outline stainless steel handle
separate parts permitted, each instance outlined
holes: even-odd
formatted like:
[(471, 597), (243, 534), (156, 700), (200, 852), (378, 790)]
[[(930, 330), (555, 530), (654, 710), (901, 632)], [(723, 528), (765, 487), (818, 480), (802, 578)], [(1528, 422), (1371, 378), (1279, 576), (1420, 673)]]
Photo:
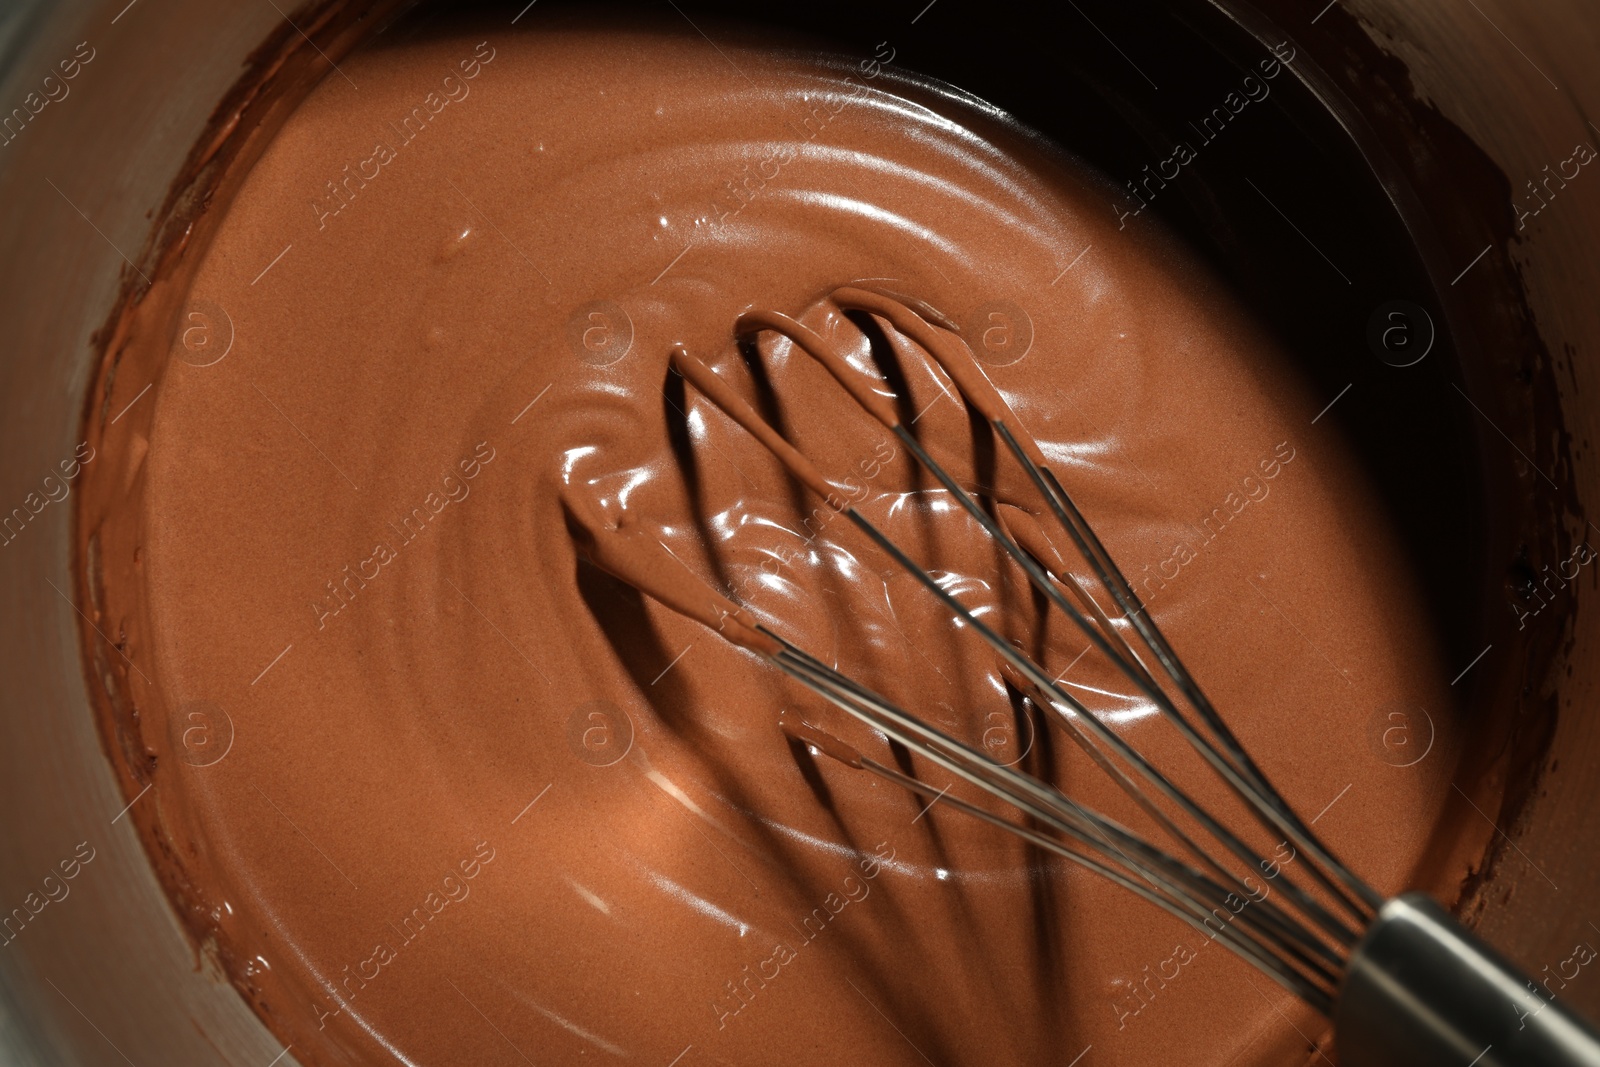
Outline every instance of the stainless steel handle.
[(1600, 1067), (1600, 1033), (1558, 1001), (1540, 993), (1528, 977), (1456, 922), (1445, 910), (1423, 894), (1408, 894), (1388, 900), (1351, 958), (1334, 1012), (1335, 1032), (1341, 1063), (1353, 1067)]

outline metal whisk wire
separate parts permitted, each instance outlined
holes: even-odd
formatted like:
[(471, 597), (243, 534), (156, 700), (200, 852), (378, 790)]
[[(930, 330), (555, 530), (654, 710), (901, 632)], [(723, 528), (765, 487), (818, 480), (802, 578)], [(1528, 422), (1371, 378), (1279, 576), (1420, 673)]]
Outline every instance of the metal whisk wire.
[[(1181, 828), (1160, 800), (1197, 826), (1247, 871), (1268, 872), (1270, 863), (1220, 819), (1184, 791), (1035, 662), (971, 611), (831, 485), (811, 462), (711, 369), (679, 346), (670, 357), (671, 368), (760, 442), (790, 473), (850, 521), (998, 655), (1009, 679), (1070, 736), (1199, 866), (1183, 861), (1037, 778), (1007, 767), (936, 729), (745, 616), (740, 607), (684, 572), (668, 591), (653, 586), (659, 575), (639, 558), (656, 550), (636, 535), (622, 551), (617, 532), (585, 521), (597, 564), (761, 656), (808, 690), (1059, 835), (1051, 836), (946, 796), (955, 808), (1092, 869), (1220, 941), (1319, 1010), (1330, 1012), (1340, 971), (1381, 898), (1345, 868), (1289, 808), (1244, 751), (1172, 650), (1105, 549), (957, 333), (933, 309), (880, 290), (851, 286), (831, 294), (841, 311), (870, 314), (925, 350), (1011, 452), (1169, 684), (1193, 710), (1198, 724), (1185, 714), (1094, 598), (1064, 567), (1053, 574), (917, 441), (890, 401), (812, 329), (782, 313), (750, 311), (734, 328), (742, 339), (773, 330), (823, 366), (860, 406), (887, 428), (1022, 570), (1030, 582), (1180, 733), (1270, 832), (1281, 835), (1310, 860), (1305, 866), (1334, 910), (1281, 869), (1270, 874), (1284, 905), (1234, 872)], [(884, 766), (805, 723), (808, 744), (921, 794), (927, 785)]]

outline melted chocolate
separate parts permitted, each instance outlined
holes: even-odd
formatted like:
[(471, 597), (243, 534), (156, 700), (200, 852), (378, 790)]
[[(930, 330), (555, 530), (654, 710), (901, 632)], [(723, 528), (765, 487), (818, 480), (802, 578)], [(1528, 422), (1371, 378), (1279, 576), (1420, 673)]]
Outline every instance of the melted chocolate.
[[(1440, 814), (1457, 739), (1440, 719), (1437, 758), (1401, 776), (1367, 746), (1373, 704), (1444, 707), (1443, 674), (1405, 561), (1339, 437), (1311, 423), (1321, 405), (1213, 279), (1152, 228), (1120, 229), (1101, 181), (971, 99), (884, 68), (890, 53), (849, 63), (672, 33), (575, 31), (393, 43), (343, 58), (250, 168), (197, 265), (184, 309), (231, 339), (224, 356), (167, 361), (142, 457), (100, 489), (140, 519), (102, 550), (125, 646), (155, 681), (132, 695), (151, 793), (139, 826), (191, 895), (192, 913), (265, 1017), (306, 1063), (546, 1060), (615, 1055), (684, 1062), (961, 1062), (1068, 1063), (1089, 1044), (1104, 1061), (1274, 1062), (1321, 1024), (1195, 932), (987, 827), (812, 755), (778, 724), (783, 711), (843, 730), (758, 662), (585, 561), (599, 531), (621, 530), (727, 601), (676, 597), (702, 623), (762, 621), (961, 736), (1132, 822), (1140, 814), (1009, 691), (993, 659), (668, 365), (675, 347), (693, 354), (796, 443), (838, 497), (857, 504), (1056, 670), (1141, 750), (1182, 760), (1145, 705), (1075, 658), (1083, 642), (1046, 625), (1025, 589), (990, 579), (994, 548), (819, 363), (773, 335), (736, 339), (753, 306), (783, 312), (891, 387), (862, 397), (1008, 502), (1007, 472), (920, 349), (869, 316), (820, 300), (844, 278), (921, 295), (963, 329), (1004, 403), (1028, 427), (1248, 749), (1359, 873), (1386, 891), (1404, 885)], [(222, 708), (234, 733), (224, 759), (192, 759), (196, 708)], [(195, 340), (179, 317), (172, 353)], [(155, 363), (168, 345), (134, 339)]]

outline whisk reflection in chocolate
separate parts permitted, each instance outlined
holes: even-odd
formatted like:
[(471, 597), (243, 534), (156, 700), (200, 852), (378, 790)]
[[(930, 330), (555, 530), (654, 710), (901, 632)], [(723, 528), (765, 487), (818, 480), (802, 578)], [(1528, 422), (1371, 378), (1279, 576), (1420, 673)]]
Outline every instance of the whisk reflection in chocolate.
[[(695, 575), (631, 516), (613, 524), (577, 495), (565, 499), (572, 527), (594, 565), (755, 654), (819, 697), (1020, 813), (1022, 822), (956, 797), (872, 758), (830, 732), (787, 713), (781, 728), (822, 754), (884, 778), (1086, 867), (1221, 942), (1322, 1013), (1333, 1016), (1347, 1063), (1428, 1063), (1465, 1053), (1462, 1062), (1562, 1064), (1600, 1062), (1600, 1041), (1570, 1013), (1540, 1033), (1502, 1025), (1527, 995), (1517, 974), (1422, 896), (1387, 901), (1343, 865), (1271, 785), (1190, 675), (1032, 439), (948, 320), (924, 303), (865, 285), (837, 288), (829, 298), (841, 312), (867, 315), (919, 348), (953, 384), (970, 411), (1003, 445), (1039, 497), (1041, 512), (1064, 532), (1092, 581), (1080, 580), (1034, 515), (969, 489), (929, 453), (882, 390), (817, 332), (788, 315), (759, 309), (741, 315), (734, 330), (743, 340), (771, 330), (821, 365), (860, 407), (886, 428), (1022, 571), (1033, 589), (1081, 630), (1093, 650), (1172, 726), (1248, 811), (1259, 828), (1234, 829), (1086, 707), (1072, 691), (968, 607), (857, 508), (803, 453), (705, 364), (681, 347), (671, 353), (670, 368), (768, 450), (796, 480), (845, 517), (997, 655), (1005, 681), (1036, 703), (1148, 816), (1166, 847), (1070, 797), (1055, 785), (991, 758), (804, 651)], [(1296, 854), (1295, 874), (1285, 868), (1280, 841)]]

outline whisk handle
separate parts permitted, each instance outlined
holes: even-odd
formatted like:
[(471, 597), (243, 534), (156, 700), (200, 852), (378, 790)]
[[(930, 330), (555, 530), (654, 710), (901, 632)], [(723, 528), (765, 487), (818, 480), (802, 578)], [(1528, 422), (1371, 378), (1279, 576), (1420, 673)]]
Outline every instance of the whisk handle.
[(1343, 980), (1334, 1016), (1335, 1034), (1341, 1062), (1349, 1067), (1600, 1067), (1600, 1033), (1467, 930), (1427, 896), (1414, 893), (1387, 900), (1352, 957)]

